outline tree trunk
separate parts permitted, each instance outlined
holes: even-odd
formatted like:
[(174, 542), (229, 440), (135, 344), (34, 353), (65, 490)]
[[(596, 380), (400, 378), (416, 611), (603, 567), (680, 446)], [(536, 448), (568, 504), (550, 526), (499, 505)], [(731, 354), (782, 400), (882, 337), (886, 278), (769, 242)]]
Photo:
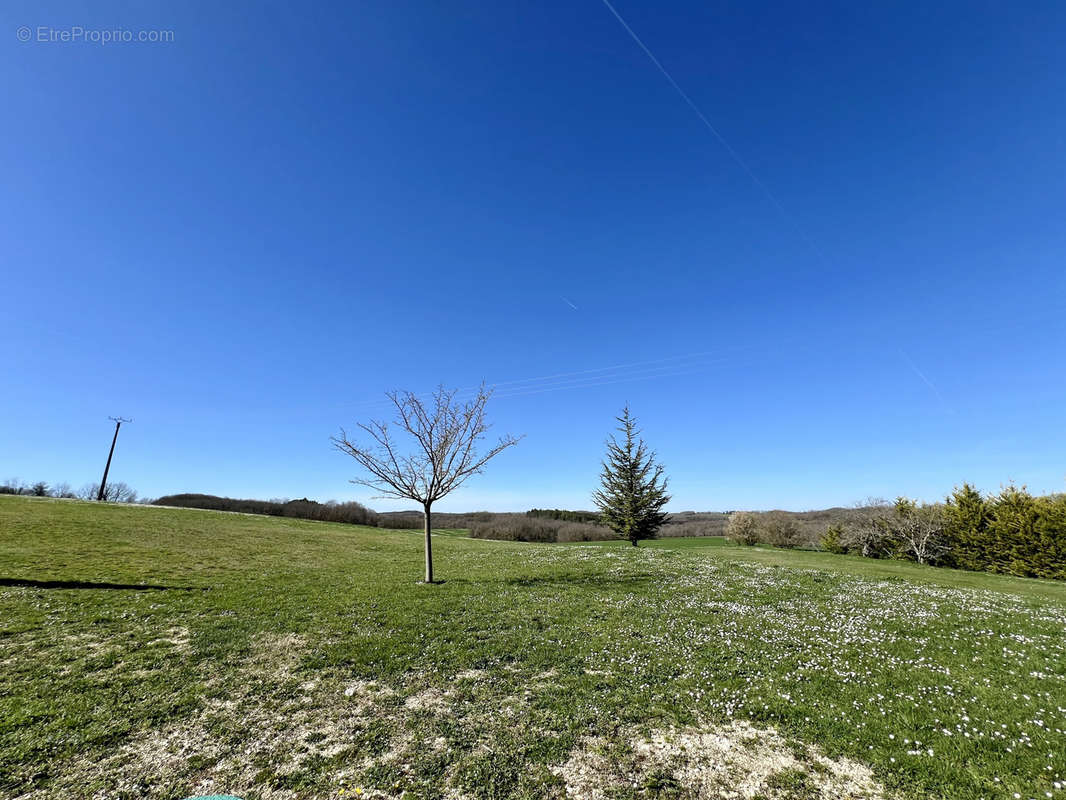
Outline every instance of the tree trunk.
[(424, 509), (425, 560), (425, 583), (433, 584), (432, 548), (431, 537), (431, 508), (430, 504), (425, 504)]

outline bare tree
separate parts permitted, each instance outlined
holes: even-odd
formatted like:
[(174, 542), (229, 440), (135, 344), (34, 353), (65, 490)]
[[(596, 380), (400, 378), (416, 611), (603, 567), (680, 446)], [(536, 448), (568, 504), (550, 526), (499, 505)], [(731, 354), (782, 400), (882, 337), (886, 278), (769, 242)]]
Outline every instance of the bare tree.
[(841, 542), (850, 552), (858, 553), (865, 557), (879, 558), (890, 553), (892, 536), (891, 525), (892, 506), (880, 498), (870, 498), (856, 505), (853, 517), (846, 526), (844, 535)]
[(896, 514), (892, 525), (893, 531), (903, 552), (914, 557), (919, 564), (935, 563), (950, 551), (950, 546), (945, 535), (945, 515), (941, 506), (920, 504), (900, 497), (896, 504)]
[(773, 510), (762, 515), (757, 522), (761, 540), (776, 547), (785, 548), (799, 547), (802, 542), (802, 534), (795, 518), (780, 510)]
[[(340, 436), (330, 438), (336, 448), (354, 458), (370, 477), (353, 479), (353, 483), (370, 487), (380, 492), (380, 497), (415, 500), (422, 505), (424, 513), (425, 557), (425, 581), (433, 584), (431, 529), (431, 505), (457, 488), (470, 476), (481, 473), (486, 463), (505, 449), (516, 444), (520, 439), (505, 435), (488, 452), (478, 455), (477, 447), (489, 427), (484, 418), (484, 410), (491, 393), (482, 385), (473, 399), (465, 402), (456, 399), (457, 390), (449, 390), (439, 387), (427, 401), (408, 391), (385, 393), (395, 407), (397, 416), (393, 423), (374, 421), (357, 424), (372, 440), (368, 445), (353, 443), (343, 428)], [(402, 454), (392, 433), (394, 429), (407, 433), (416, 441), (412, 454)]]
[(19, 495), (26, 493), (28, 488), (24, 482), (18, 478), (10, 478), (4, 482), (1, 493)]
[[(133, 503), (137, 501), (137, 492), (123, 482), (113, 483), (109, 482), (103, 487), (102, 500), (106, 502)], [(85, 484), (76, 492), (72, 494), (76, 497), (85, 500), (96, 500), (100, 495), (100, 488), (95, 484)]]
[(105, 488), (104, 499), (109, 502), (128, 503), (136, 503), (138, 498), (138, 492), (123, 482), (107, 483)]
[(93, 483), (87, 483), (83, 485), (74, 493), (76, 498), (83, 500), (93, 500), (96, 498), (98, 491), (98, 486)]

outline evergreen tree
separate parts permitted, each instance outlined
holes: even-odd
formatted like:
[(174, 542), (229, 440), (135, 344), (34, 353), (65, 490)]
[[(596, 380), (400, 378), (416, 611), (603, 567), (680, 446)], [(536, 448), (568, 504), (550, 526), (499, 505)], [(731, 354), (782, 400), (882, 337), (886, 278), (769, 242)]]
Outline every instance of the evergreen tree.
[(847, 548), (844, 542), (844, 537), (845, 533), (842, 525), (838, 524), (829, 524), (819, 538), (821, 547), (824, 551), (836, 554), (843, 554), (847, 552)]
[(663, 476), (663, 466), (655, 462), (655, 454), (647, 449), (627, 406), (617, 419), (620, 424), (618, 431), (623, 434), (621, 442), (613, 434), (607, 442), (607, 455), (602, 465), (601, 488), (593, 494), (592, 499), (600, 511), (603, 522), (617, 534), (637, 546), (640, 540), (653, 539), (668, 516), (661, 510), (671, 498), (666, 492), (667, 481)]
[(1037, 530), (1038, 510), (1036, 499), (1024, 487), (1018, 488), (1011, 483), (992, 499), (992, 513), (990, 529), (995, 547), (990, 571), (1027, 577), (1037, 576), (1033, 558), (1040, 545), (1040, 536)]
[(1037, 577), (1066, 580), (1066, 495), (1061, 494), (1044, 497), (1038, 501), (1039, 513), (1037, 524), (1037, 532), (1040, 538), (1034, 557), (1035, 565), (1034, 571)]
[(989, 530), (991, 513), (985, 498), (970, 484), (964, 483), (961, 487), (957, 487), (947, 501), (945, 509), (947, 534), (952, 548), (950, 564), (964, 569), (980, 571), (990, 569), (995, 548), (995, 542)]

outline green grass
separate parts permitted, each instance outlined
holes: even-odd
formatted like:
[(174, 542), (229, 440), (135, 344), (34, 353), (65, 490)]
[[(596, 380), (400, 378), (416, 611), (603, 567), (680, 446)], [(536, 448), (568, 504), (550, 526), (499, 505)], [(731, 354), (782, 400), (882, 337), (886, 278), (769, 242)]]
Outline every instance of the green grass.
[[(1054, 783), (1066, 781), (1066, 588), (1058, 584), (808, 553), (730, 547), (720, 540), (665, 540), (635, 549), (624, 543), (554, 546), (481, 541), (443, 534), (434, 540), (439, 586), (421, 586), (421, 534), (244, 515), (0, 497), (0, 796), (181, 798), (189, 794), (232, 791), (246, 797), (562, 798), (573, 774), (560, 767), (586, 764), (608, 798), (711, 796), (681, 767), (716, 736), (751, 730), (742, 751), (752, 757), (789, 747), (793, 760), (760, 783), (759, 797), (815, 797), (813, 786), (839, 764), (864, 763), (889, 797), (951, 799), (1066, 796)], [(672, 743), (687, 743), (684, 755), (663, 756)]]
[[(675, 549), (718, 547), (730, 546), (729, 540), (724, 537), (716, 536), (705, 536), (703, 537), (673, 537), (640, 542), (640, 547)], [(632, 547), (631, 543), (622, 540), (616, 541), (609, 540), (588, 542), (565, 543), (569, 546)]]
[[(905, 561), (871, 559), (858, 556), (840, 555), (817, 551), (781, 549), (763, 545), (749, 547), (734, 545), (723, 536), (666, 538), (643, 542), (639, 547), (656, 549), (683, 550), (695, 548), (726, 548), (720, 555), (761, 564), (795, 568), (824, 570), (877, 579), (905, 579), (938, 586), (995, 591), (1061, 602), (1066, 598), (1066, 585), (1058, 581), (1034, 579), (1020, 579), (1016, 577), (927, 566)], [(633, 546), (625, 541), (599, 541), (583, 543), (583, 545), (625, 549)], [(576, 546), (570, 542), (565, 546)]]

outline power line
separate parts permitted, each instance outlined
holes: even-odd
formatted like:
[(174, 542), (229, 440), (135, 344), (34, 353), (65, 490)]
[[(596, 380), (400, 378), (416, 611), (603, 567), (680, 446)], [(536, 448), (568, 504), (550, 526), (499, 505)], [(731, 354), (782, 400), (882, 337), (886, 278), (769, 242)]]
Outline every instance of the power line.
[(717, 364), (729, 363), (730, 359), (720, 358), (702, 362), (672, 364), (600, 375), (588, 376), (555, 383), (550, 383), (539, 385), (511, 387), (493, 395), (499, 399), (564, 390), (585, 388), (616, 383), (673, 377), (701, 373), (707, 368)]
[(697, 374), (703, 372), (704, 365), (696, 365), (686, 369), (667, 372), (657, 372), (653, 374), (622, 376), (569, 385), (557, 386), (550, 386), (543, 388), (493, 395), (494, 399), (506, 399), (535, 394), (539, 394), (571, 389), (581, 389), (627, 382), (641, 381), (657, 378), (669, 378)]
[[(494, 390), (494, 396), (499, 398), (521, 394), (585, 387), (599, 384), (591, 381), (619, 382), (623, 380), (641, 380), (647, 378), (672, 376), (674, 370), (695, 371), (703, 367), (727, 362), (740, 353), (752, 351), (753, 346), (741, 345), (717, 350), (701, 351), (648, 360), (620, 363), (608, 366), (501, 381), (486, 382), (486, 386)], [(390, 400), (380, 399), (358, 403), (353, 407), (367, 409), (390, 406)], [(469, 386), (456, 389), (456, 399), (474, 395), (481, 386)], [(660, 374), (659, 370), (669, 370), (671, 374)], [(421, 397), (429, 397), (428, 393), (420, 393)]]
[[(612, 372), (616, 370), (660, 364), (677, 361), (684, 361), (702, 358), (708, 356), (723, 356), (723, 350), (708, 350), (654, 359), (623, 363), (603, 367), (559, 373), (514, 380), (495, 382), (490, 385), (494, 387), (511, 386), (517, 384), (536, 383), (558, 379), (604, 372)], [(749, 350), (749, 346), (739, 346), (730, 349), (738, 351)]]

